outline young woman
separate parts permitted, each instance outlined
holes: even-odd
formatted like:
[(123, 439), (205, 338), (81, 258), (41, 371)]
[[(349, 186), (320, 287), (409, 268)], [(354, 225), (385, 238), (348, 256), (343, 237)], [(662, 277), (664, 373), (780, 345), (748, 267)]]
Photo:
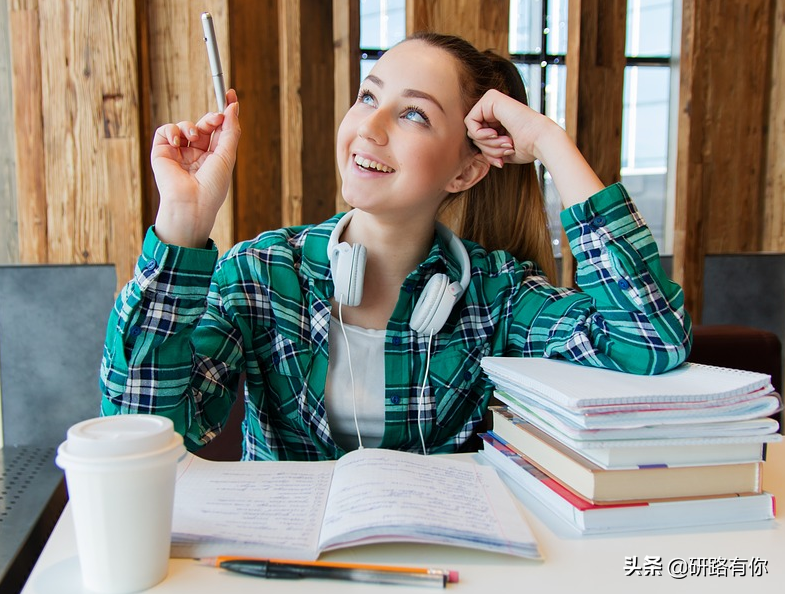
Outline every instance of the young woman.
[[(527, 107), (521, 78), (510, 61), (479, 51), (460, 38), (430, 34), (412, 37), (388, 51), (373, 68), (338, 130), (337, 153), (344, 198), (354, 209), (317, 225), (269, 231), (234, 247), (219, 260), (209, 235), (228, 188), (240, 131), (236, 95), (230, 90), (226, 112), (157, 129), (151, 159), (162, 199), (155, 225), (147, 234), (135, 278), (123, 289), (110, 320), (102, 369), (103, 414), (154, 413), (171, 417), (193, 451), (220, 433), (236, 394), (241, 373), (245, 375), (244, 459), (334, 459), (356, 447), (383, 447), (431, 453), (457, 451), (470, 436), (485, 413), (492, 390), (479, 365), (484, 355), (551, 357), (636, 373), (659, 373), (683, 362), (689, 349), (690, 326), (679, 287), (665, 278), (652, 236), (621, 186), (604, 187), (559, 126)], [(551, 174), (565, 207), (561, 217), (577, 262), (579, 291), (553, 287), (554, 267), (543, 200), (534, 173), (533, 160), (540, 160)], [(440, 209), (458, 196), (463, 196), (463, 241), (436, 223)]]

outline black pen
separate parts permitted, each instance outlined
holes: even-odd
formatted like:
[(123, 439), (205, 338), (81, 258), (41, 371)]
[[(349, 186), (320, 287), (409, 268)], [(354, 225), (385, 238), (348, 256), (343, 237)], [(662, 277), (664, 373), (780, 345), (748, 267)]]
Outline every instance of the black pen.
[(303, 579), (307, 578), (332, 579), (369, 583), (423, 586), (444, 588), (448, 582), (458, 582), (458, 572), (446, 570), (342, 563), (318, 562), (220, 557), (212, 560), (205, 560), (226, 570), (247, 575), (272, 579)]

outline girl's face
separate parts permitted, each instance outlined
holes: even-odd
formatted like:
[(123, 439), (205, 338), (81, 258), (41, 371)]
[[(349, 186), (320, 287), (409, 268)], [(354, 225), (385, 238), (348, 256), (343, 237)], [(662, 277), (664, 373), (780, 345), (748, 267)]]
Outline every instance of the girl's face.
[(474, 157), (467, 140), (464, 108), (461, 101), (457, 61), (445, 51), (420, 41), (408, 41), (394, 47), (382, 57), (362, 84), (356, 101), (342, 121), (337, 136), (337, 156), (344, 198), (350, 205), (377, 215), (391, 215), (404, 221), (414, 215), (435, 215), (440, 204), (448, 193), (462, 191), (464, 169)]

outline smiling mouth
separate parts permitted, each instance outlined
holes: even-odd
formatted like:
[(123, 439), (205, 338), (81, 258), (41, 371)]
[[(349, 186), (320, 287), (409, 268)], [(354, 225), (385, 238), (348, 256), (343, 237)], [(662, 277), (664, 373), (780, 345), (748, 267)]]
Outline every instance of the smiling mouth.
[(383, 164), (362, 157), (358, 155), (354, 155), (354, 161), (356, 165), (365, 170), (386, 173), (391, 173), (395, 171), (395, 170)]

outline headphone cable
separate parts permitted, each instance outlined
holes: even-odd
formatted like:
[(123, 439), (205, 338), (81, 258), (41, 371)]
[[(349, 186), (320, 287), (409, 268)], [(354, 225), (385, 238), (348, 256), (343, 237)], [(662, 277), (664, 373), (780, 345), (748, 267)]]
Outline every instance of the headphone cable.
[(358, 440), (358, 449), (363, 449), (362, 440), (358, 422), (356, 398), (355, 382), (352, 365), (349, 341), (344, 325), (342, 317), (342, 311), (343, 295), (342, 294), (338, 302), (338, 307), (339, 321), (346, 346), (348, 363), (352, 390), (352, 397), (354, 421)]
[(420, 396), (418, 400), (418, 428), (422, 447), (423, 455), (427, 455), (427, 450), (424, 437), (422, 421), (422, 417), (424, 405), (424, 394), (426, 385), (428, 381), (431, 352), (431, 345), (434, 331), (431, 327), (428, 341), (426, 355), (426, 365), (424, 377), (420, 392)]

